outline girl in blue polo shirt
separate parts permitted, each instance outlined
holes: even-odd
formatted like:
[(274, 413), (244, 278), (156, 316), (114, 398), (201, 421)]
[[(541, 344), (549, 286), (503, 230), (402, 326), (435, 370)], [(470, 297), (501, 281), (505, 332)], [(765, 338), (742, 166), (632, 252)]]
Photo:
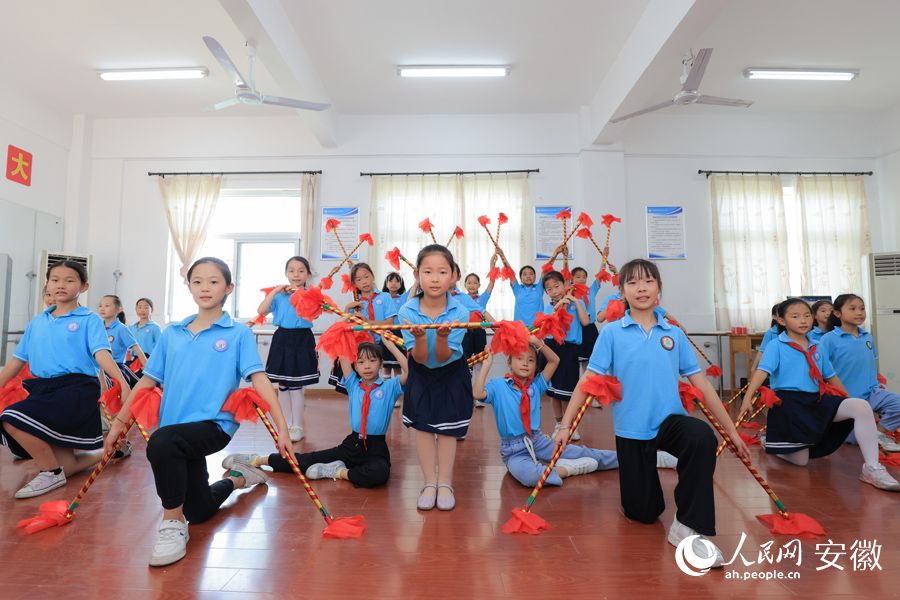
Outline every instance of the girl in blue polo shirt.
[[(382, 345), (390, 350), (402, 368), (399, 377), (385, 380), (380, 375), (383, 364), (381, 346), (366, 341), (357, 347), (357, 359), (353, 362), (341, 356), (342, 369), (347, 374), (342, 380), (348, 391), (351, 432), (339, 446), (324, 450), (295, 455), (297, 464), (309, 480), (327, 478), (349, 480), (356, 488), (369, 488), (385, 484), (390, 476), (390, 454), (386, 440), (386, 432), (391, 419), (394, 402), (402, 393), (406, 378), (407, 358), (388, 338), (383, 338)], [(243, 460), (255, 466), (269, 465), (275, 472), (292, 473), (289, 461), (274, 452), (267, 457), (237, 454), (227, 457), (224, 466)], [(345, 316), (341, 321), (350, 322)]]
[(765, 451), (798, 466), (805, 466), (810, 459), (830, 455), (842, 445), (851, 431), (855, 433), (865, 462), (860, 475), (861, 480), (881, 489), (900, 492), (900, 486), (878, 462), (877, 430), (871, 408), (865, 400), (834, 395), (825, 392), (825, 382), (834, 385), (843, 395), (847, 393), (835, 372), (827, 352), (806, 336), (814, 324), (809, 304), (798, 297), (781, 302), (778, 308), (779, 336), (767, 346), (757, 370), (752, 376), (741, 408), (742, 412), (750, 409), (753, 397), (766, 378), (770, 377), (770, 387), (782, 401), (768, 410)]
[[(390, 294), (395, 310), (399, 311), (399, 308), (407, 301), (408, 295), (406, 288), (405, 283), (399, 273), (395, 272), (390, 272), (386, 278), (382, 290), (384, 292)], [(381, 348), (384, 361), (384, 373), (387, 378), (395, 377), (400, 369), (399, 363), (394, 358), (388, 348), (384, 345), (382, 340)], [(393, 321), (396, 322), (396, 315)]]
[(148, 298), (142, 298), (137, 301), (135, 308), (135, 312), (139, 319), (137, 323), (132, 324), (129, 328), (137, 340), (138, 344), (145, 356), (149, 356), (162, 333), (162, 329), (151, 317), (154, 310), (154, 306), (152, 300)]
[(833, 309), (833, 304), (825, 300), (821, 300), (814, 303), (811, 309), (814, 319), (814, 326), (809, 335), (811, 341), (820, 341), (823, 335), (835, 326), (840, 326), (840, 320), (836, 318), (836, 325), (829, 325), (829, 320), (832, 315)]
[(110, 347), (103, 321), (97, 314), (78, 304), (78, 296), (88, 289), (87, 273), (83, 266), (73, 261), (60, 261), (50, 266), (47, 273), (47, 289), (55, 303), (29, 323), (12, 357), (0, 373), (0, 388), (17, 375), (27, 363), (34, 378), (25, 380), (24, 385), (29, 394), (26, 399), (8, 406), (0, 415), (0, 442), (18, 456), (33, 459), (41, 472), (15, 494), (15, 498), (28, 498), (46, 493), (65, 485), (67, 476), (92, 467), (101, 461), (103, 441), (100, 416), (97, 406), (100, 394), (98, 365), (120, 384), (123, 398), (129, 395), (129, 386), (110, 354)]
[[(494, 288), (495, 280), (490, 280), (485, 291), (480, 294), (480, 277), (474, 272), (465, 276), (464, 285), (469, 298), (480, 307), (480, 310), (470, 314), (470, 318), (474, 320), (493, 320), (485, 310)], [(470, 331), (472, 335), (472, 346), (471, 351), (473, 355), (483, 352), (487, 346), (486, 329), (474, 329)], [(474, 366), (473, 375), (476, 379), (483, 367), (483, 361)], [(485, 403), (475, 400), (475, 407), (483, 407)], [(493, 264), (497, 255), (491, 257), (491, 264)]]
[[(877, 362), (878, 356), (872, 335), (860, 327), (866, 320), (865, 304), (862, 298), (854, 294), (842, 294), (835, 299), (828, 327), (830, 331), (822, 336), (819, 345), (827, 354), (835, 370), (851, 397), (865, 399), (869, 404), (873, 412), (881, 414), (881, 418), (877, 425), (878, 430), (877, 439), (882, 448), (890, 453), (900, 451), (900, 447), (887, 433), (896, 431), (900, 425), (900, 396), (881, 387), (878, 380)], [(847, 441), (854, 444), (858, 443), (852, 431)]]
[[(584, 305), (589, 318), (589, 323), (583, 327), (582, 336), (582, 342), (579, 347), (578, 352), (578, 360), (581, 366), (585, 366), (589, 358), (599, 334), (596, 326), (597, 314), (597, 308), (596, 299), (601, 286), (601, 281), (596, 277), (589, 289), (589, 295), (585, 300), (581, 301)], [(572, 284), (586, 284), (587, 280), (587, 270), (581, 267), (576, 267), (572, 272), (573, 277)]]
[[(431, 510), (436, 504), (440, 510), (451, 510), (456, 504), (451, 482), (456, 450), (456, 438), (465, 435), (473, 413), (471, 374), (462, 355), (462, 341), (465, 330), (441, 326), (437, 329), (412, 328), (403, 330), (403, 339), (408, 352), (409, 371), (403, 405), (404, 426), (416, 429), (416, 449), (426, 483), (416, 503), (420, 510)], [(400, 309), (399, 318), (409, 325), (446, 324), (468, 321), (469, 311), (450, 296), (454, 259), (448, 249), (437, 244), (425, 246), (417, 255), (415, 275), (420, 291)]]
[[(563, 307), (558, 310), (564, 310), (570, 314), (572, 319), (564, 341), (560, 343), (551, 337), (546, 338), (546, 344), (560, 357), (560, 364), (553, 374), (547, 394), (552, 399), (551, 404), (557, 424), (551, 437), (555, 437), (559, 430), (560, 424), (568, 402), (577, 384), (579, 376), (578, 350), (582, 340), (582, 328), (591, 322), (584, 304), (576, 299), (571, 293), (567, 293), (567, 288), (562, 274), (556, 271), (551, 271), (543, 275), (542, 281), (543, 287), (552, 300), (544, 309), (542, 313), (549, 315), (555, 312), (559, 303)], [(572, 441), (579, 441), (581, 437), (577, 430), (573, 434)]]
[(133, 387), (138, 381), (138, 376), (126, 364), (126, 355), (130, 350), (142, 366), (146, 366), (147, 360), (139, 345), (137, 340), (130, 330), (126, 325), (125, 316), (122, 303), (119, 297), (115, 295), (107, 295), (101, 298), (98, 308), (98, 313), (104, 320), (105, 327), (113, 358), (126, 381)]
[[(529, 348), (520, 355), (507, 357), (508, 374), (485, 383), (494, 355), (489, 355), (485, 360), (485, 367), (476, 379), (473, 390), (474, 397), (492, 405), (501, 441), (500, 450), (501, 456), (511, 475), (524, 486), (533, 487), (539, 481), (546, 467), (543, 463), (550, 463), (554, 449), (553, 443), (542, 433), (540, 426), (540, 398), (549, 386), (548, 376), (552, 378), (561, 360), (544, 341), (532, 335)], [(618, 467), (618, 463), (615, 452), (572, 445), (566, 448), (545, 482), (551, 485), (561, 485), (564, 478)], [(542, 354), (546, 365), (541, 373), (535, 376), (538, 351)]]
[(297, 289), (305, 288), (311, 272), (309, 263), (304, 257), (293, 256), (285, 264), (285, 274), (289, 283), (277, 286), (269, 292), (256, 311), (261, 315), (274, 314), (273, 323), (277, 328), (273, 336), (266, 367), (267, 377), (279, 387), (278, 398), (286, 420), (291, 441), (296, 442), (304, 438), (302, 426), (305, 406), (305, 387), (319, 382), (319, 364), (311, 322), (299, 317), (290, 302), (290, 297)]
[(586, 395), (581, 387), (589, 375), (611, 375), (621, 382), (621, 401), (612, 404), (619, 469), (621, 503), (626, 517), (644, 523), (654, 523), (664, 509), (665, 505), (657, 471), (657, 450), (663, 450), (677, 457), (678, 484), (675, 489), (676, 515), (666, 539), (675, 547), (684, 539), (696, 535), (691, 547), (697, 556), (713, 560), (711, 567), (720, 567), (725, 563), (722, 554), (706, 537), (715, 535), (715, 505), (713, 487), (717, 441), (712, 429), (703, 421), (688, 416), (679, 397), (679, 377), (685, 377), (702, 392), (704, 403), (729, 435), (741, 455), (749, 459), (750, 451), (741, 439), (713, 387), (702, 373), (687, 339), (682, 331), (665, 321), (654, 309), (661, 290), (661, 279), (656, 264), (637, 258), (620, 269), (620, 291), (626, 306), (625, 317), (602, 329), (585, 374), (573, 395), (555, 443), (565, 446), (570, 426)]
[[(188, 270), (187, 277), (190, 292), (199, 309), (197, 314), (166, 328), (134, 391), (162, 384), (163, 392), (159, 410), (159, 427), (149, 438), (146, 454), (152, 468), (157, 492), (162, 502), (163, 518), (149, 561), (150, 566), (166, 566), (185, 557), (189, 522), (200, 523), (210, 519), (234, 490), (265, 482), (268, 478), (263, 471), (243, 461), (235, 461), (222, 479), (209, 486), (206, 457), (221, 450), (229, 443), (239, 426), (232, 413), (223, 411), (222, 406), (243, 378), (251, 382), (255, 391), (270, 405), (271, 419), (280, 434), (275, 447), (285, 457), (292, 449), (286, 424), (273, 387), (263, 368), (253, 334), (247, 326), (235, 322), (222, 306), (234, 287), (228, 266), (219, 259), (206, 257), (197, 260)], [(117, 415), (106, 441), (106, 450), (111, 452), (126, 421)], [(128, 415), (133, 394), (124, 403), (121, 414)]]
[[(543, 299), (544, 291), (541, 285), (536, 282), (536, 270), (530, 265), (526, 265), (520, 268), (518, 280), (514, 279), (511, 283), (512, 289), (515, 299), (514, 320), (522, 322), (528, 327), (532, 326), (537, 313), (541, 311), (544, 305)], [(505, 255), (501, 249), (497, 248), (496, 252), (506, 261)]]

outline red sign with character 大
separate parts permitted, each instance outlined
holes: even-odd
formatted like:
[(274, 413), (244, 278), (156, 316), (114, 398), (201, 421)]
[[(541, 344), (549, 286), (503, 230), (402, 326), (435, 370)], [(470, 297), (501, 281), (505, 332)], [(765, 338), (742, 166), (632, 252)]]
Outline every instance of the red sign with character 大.
[(9, 144), (6, 171), (6, 178), (17, 183), (27, 186), (31, 185), (32, 162), (33, 162), (32, 154)]

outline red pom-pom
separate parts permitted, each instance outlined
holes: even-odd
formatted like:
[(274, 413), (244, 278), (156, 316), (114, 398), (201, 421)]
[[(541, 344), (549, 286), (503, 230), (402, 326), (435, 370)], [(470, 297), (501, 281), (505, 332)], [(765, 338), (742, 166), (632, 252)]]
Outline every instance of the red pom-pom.
[(713, 378), (717, 378), (723, 375), (722, 369), (715, 365), (711, 365), (706, 371), (706, 376)]
[(561, 327), (559, 319), (556, 314), (548, 315), (538, 312), (533, 325), (538, 328), (534, 335), (540, 339), (544, 339), (551, 336), (558, 342), (562, 342), (565, 337), (565, 333)]
[(319, 283), (319, 287), (324, 290), (330, 290), (333, 285), (333, 279), (330, 277), (323, 277)]
[(747, 434), (741, 431), (738, 432), (740, 437), (744, 442), (747, 446), (759, 446), (760, 444), (758, 437), (754, 437)]
[(342, 283), (342, 293), (354, 292), (358, 291), (355, 285), (351, 281), (349, 275), (345, 273), (341, 275)]
[(24, 400), (28, 396), (28, 392), (23, 388), (23, 381), (21, 377), (17, 376), (9, 380), (0, 391), (0, 412), (8, 406), (17, 402)]
[(265, 325), (266, 321), (266, 315), (258, 314), (248, 322), (248, 326), (252, 327), (253, 325), (261, 326)]
[(482, 227), (486, 227), (492, 221), (485, 215), (483, 215), (477, 218), (479, 223)]
[(608, 303), (606, 317), (607, 322), (611, 323), (620, 319), (623, 318), (625, 313), (624, 304), (621, 300), (612, 300)]
[(508, 217), (502, 212), (500, 212), (498, 218), (498, 225), (502, 225), (507, 223), (508, 221)]
[(330, 219), (326, 221), (326, 232), (330, 232), (336, 230), (340, 224), (340, 220)]
[(426, 218), (418, 224), (418, 226), (422, 231), (427, 233), (433, 228), (433, 224), (431, 223), (429, 218)]
[(505, 280), (514, 281), (516, 277), (515, 271), (509, 266), (504, 266), (501, 271), (501, 278)]
[(554, 312), (556, 314), (563, 332), (568, 333), (570, 329), (572, 323), (575, 317), (567, 310), (559, 310)]
[(877, 379), (880, 384), (882, 384), (882, 386), (886, 385), (887, 381), (885, 377), (882, 374), (878, 373), (877, 375)]
[(98, 401), (103, 402), (111, 415), (116, 415), (122, 410), (121, 390), (122, 391), (118, 381), (113, 380), (113, 385), (101, 395)]
[(35, 378), (30, 371), (30, 367), (27, 362), (19, 373), (18, 377), (23, 381), (28, 379)]
[(222, 406), (222, 410), (233, 414), (236, 421), (248, 421), (253, 423), (257, 422), (259, 415), (254, 406), (258, 406), (264, 413), (269, 411), (270, 407), (268, 403), (263, 399), (259, 395), (254, 389), (249, 387), (240, 389), (231, 394)]
[(159, 415), (162, 396), (162, 391), (157, 387), (153, 388), (144, 388), (140, 390), (135, 394), (130, 407), (130, 412), (133, 418), (144, 427), (156, 427), (159, 422)]
[(613, 222), (621, 222), (621, 218), (617, 218), (610, 214), (607, 214), (602, 216), (602, 224), (607, 227), (610, 227)]
[(578, 216), (577, 220), (583, 228), (588, 228), (594, 224), (592, 220), (586, 213), (582, 212)]
[(571, 272), (568, 268), (564, 267), (560, 272), (564, 280), (568, 281), (572, 281), (573, 276)]
[(137, 374), (143, 367), (140, 362), (139, 360), (134, 360), (129, 364), (129, 368), (133, 373)]
[(589, 228), (583, 227), (577, 231), (575, 235), (580, 238), (584, 239), (588, 239), (592, 237), (592, 234)]
[(279, 286), (270, 286), (272, 287), (261, 288), (260, 291), (266, 295), (270, 293)]
[(702, 400), (703, 397), (701, 391), (697, 388), (683, 381), (679, 381), (679, 394), (684, 408), (689, 414), (694, 407), (694, 400)]
[(315, 349), (322, 349), (332, 360), (342, 357), (355, 362), (357, 356), (357, 348), (360, 343), (373, 340), (367, 332), (359, 332), (353, 331), (353, 326), (343, 321), (338, 321), (323, 332)]
[(740, 427), (748, 429), (755, 430), (761, 429), (761, 425), (758, 424), (758, 423), (747, 421), (740, 423)]
[(530, 333), (523, 323), (519, 321), (500, 321), (494, 333), (490, 348), (492, 353), (497, 354), (503, 353), (507, 356), (518, 356), (527, 350), (529, 345)]
[(848, 397), (846, 393), (840, 389), (833, 385), (825, 383), (823, 392), (824, 394), (838, 396), (844, 398)]
[(487, 275), (487, 278), (492, 281), (495, 281), (501, 277), (501, 273), (499, 268), (495, 267), (491, 267)]
[(613, 402), (621, 401), (621, 383), (614, 377), (607, 375), (600, 375), (598, 374), (587, 377), (581, 386), (581, 390), (587, 394), (594, 397), (602, 405), (609, 405)]
[(361, 234), (359, 237), (359, 243), (366, 242), (370, 245), (368, 246), (372, 246), (374, 245), (374, 241), (372, 237), (369, 233), (364, 233), (366, 234)]
[(569, 219), (571, 218), (571, 214), (569, 210), (567, 209), (563, 209), (556, 215), (556, 219)]
[(554, 266), (552, 262), (549, 262), (542, 265), (542, 275), (552, 271), (554, 270)]
[(761, 386), (758, 391), (760, 396), (761, 401), (765, 404), (766, 407), (771, 409), (773, 407), (781, 404), (781, 400), (774, 391), (767, 387)]
[(73, 519), (67, 518), (69, 503), (62, 500), (44, 502), (40, 505), (39, 514), (35, 517), (19, 521), (16, 528), (24, 528), (25, 532), (29, 535), (54, 526), (62, 526), (72, 521)]
[(595, 279), (597, 279), (601, 281), (602, 282), (607, 282), (611, 281), (611, 275), (604, 269), (603, 269), (595, 275)]
[(325, 309), (323, 305), (336, 306), (333, 300), (323, 294), (320, 288), (314, 286), (306, 289), (300, 288), (290, 296), (290, 302), (300, 317), (308, 321), (312, 321), (319, 317)]
[(454, 231), (454, 234), (457, 239), (460, 239), (464, 237), (464, 231), (461, 227), (457, 226), (456, 227)]
[(399, 248), (395, 246), (392, 250), (386, 253), (385, 257), (389, 262), (394, 269), (399, 271), (400, 267), (399, 263), (401, 254)]
[(614, 274), (611, 282), (613, 286), (618, 287), (619, 287), (619, 278), (618, 274)]
[[(571, 292), (577, 300), (583, 300), (587, 299), (590, 294), (590, 288), (583, 284), (574, 284), (571, 288)], [(565, 278), (565, 271), (563, 274)]]

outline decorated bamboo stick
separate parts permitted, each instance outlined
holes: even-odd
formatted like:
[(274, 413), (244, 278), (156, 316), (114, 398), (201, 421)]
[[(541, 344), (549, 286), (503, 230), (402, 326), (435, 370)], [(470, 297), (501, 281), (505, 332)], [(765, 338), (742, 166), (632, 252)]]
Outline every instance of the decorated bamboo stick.
[[(570, 232), (567, 236), (565, 232), (566, 228), (566, 221), (564, 218), (563, 222), (564, 226), (564, 242), (560, 245), (566, 245), (569, 241), (575, 234), (581, 226), (581, 222), (577, 222), (571, 233)], [(555, 251), (551, 257), (548, 261), (548, 263), (554, 263), (559, 253)], [(568, 256), (568, 252), (564, 257), (564, 267), (567, 266)]]
[[(567, 219), (563, 217), (563, 223), (564, 245), (568, 242), (569, 237), (567, 235)], [(569, 252), (566, 250), (563, 257), (563, 270), (566, 271), (568, 270), (568, 256)], [(573, 234), (578, 226), (573, 228)]]
[(744, 393), (749, 386), (749, 382), (745, 386), (740, 389), (735, 395), (733, 395), (731, 399), (727, 401), (726, 405), (730, 405), (738, 398)]
[[(358, 244), (353, 248), (349, 254), (345, 250), (343, 245), (341, 242), (341, 248), (345, 255), (345, 258), (336, 266), (330, 271), (326, 278), (331, 278), (338, 272), (343, 265), (349, 261), (351, 256), (362, 246), (362, 244), (370, 240), (372, 238), (367, 234), (363, 234)], [(337, 233), (335, 229), (335, 234), (337, 237)], [(340, 239), (338, 236), (338, 240), (340, 243)]]
[[(336, 307), (335, 307), (323, 302), (322, 306), (325, 311), (341, 316), (348, 316), (350, 320), (358, 325), (368, 325), (367, 321), (356, 315), (342, 311)], [(391, 341), (402, 350), (406, 350), (403, 339), (389, 332), (385, 331), (382, 335)]]
[[(113, 417), (109, 411), (105, 401), (101, 397), (100, 404), (107, 421), (111, 424), (114, 417)], [(135, 424), (138, 428), (141, 434), (145, 441), (149, 441), (149, 435), (143, 426), (135, 420)]]
[[(65, 517), (68, 521), (74, 518), (74, 512), (77, 507), (91, 486), (111, 459), (115, 451), (111, 453), (105, 453), (101, 461), (91, 474), (77, 495), (68, 508)], [(119, 435), (119, 440), (123, 440), (131, 427), (135, 422), (134, 418), (130, 418), (128, 422)]]
[[(748, 410), (741, 413), (735, 423), (736, 429), (745, 420), (750, 421), (754, 418), (765, 408), (765, 404), (761, 403), (759, 407), (748, 417)], [(725, 448), (726, 442), (723, 440), (718, 447), (716, 453), (717, 458)], [(754, 399), (754, 403), (759, 397), (758, 393)]]
[(378, 331), (407, 330), (419, 327), (426, 330), (433, 329), (438, 329), (445, 326), (454, 329), (463, 329), (492, 328), (500, 326), (500, 322), (461, 322), (457, 323), (439, 323), (415, 325), (397, 324), (375, 325), (361, 325), (352, 327), (352, 331)]

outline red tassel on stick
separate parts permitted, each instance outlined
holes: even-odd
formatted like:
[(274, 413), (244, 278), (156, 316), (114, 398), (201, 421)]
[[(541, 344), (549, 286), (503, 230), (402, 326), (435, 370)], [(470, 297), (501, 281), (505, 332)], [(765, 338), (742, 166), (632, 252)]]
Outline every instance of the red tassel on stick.
[(548, 262), (543, 265), (542, 266), (542, 275), (552, 271), (555, 270), (552, 262)]
[(569, 332), (571, 325), (574, 319), (574, 316), (566, 310), (560, 310), (555, 313), (559, 320), (560, 326), (566, 334)]
[(483, 216), (478, 217), (478, 221), (481, 226), (486, 228), (488, 224), (490, 224), (491, 220), (485, 215), (481, 215)]
[(324, 311), (323, 305), (336, 306), (333, 300), (323, 294), (320, 288), (314, 286), (307, 289), (300, 288), (290, 296), (290, 303), (295, 309), (298, 315), (305, 320), (312, 321), (319, 317)]
[(715, 378), (719, 377), (723, 375), (721, 368), (715, 365), (712, 365), (706, 370), (706, 374), (708, 377)]
[(272, 287), (261, 288), (260, 291), (266, 295), (267, 295), (279, 286), (270, 286)]
[(519, 356), (528, 349), (530, 336), (531, 334), (522, 322), (516, 321), (500, 321), (498, 326), (495, 330), (491, 344), (490, 349), (492, 353), (497, 354), (503, 353), (507, 356)]
[(38, 516), (19, 521), (16, 528), (24, 528), (25, 532), (29, 535), (54, 526), (61, 526), (66, 524), (72, 520), (66, 518), (69, 506), (67, 502), (61, 500), (44, 502), (40, 506)]
[(823, 393), (829, 395), (840, 396), (838, 397), (847, 398), (847, 394), (843, 391), (835, 386), (827, 383), (825, 383), (824, 386)]
[(569, 210), (565, 209), (563, 209), (556, 215), (556, 219), (560, 220), (567, 219), (571, 219), (571, 214)]
[(253, 388), (242, 388), (231, 394), (226, 400), (222, 407), (223, 411), (231, 412), (237, 421), (241, 422), (246, 421), (256, 423), (259, 416), (254, 406), (254, 404), (260, 407), (263, 412), (268, 412), (270, 408), (269, 404), (263, 399), (259, 395)]
[(756, 430), (760, 429), (761, 427), (759, 424), (751, 421), (745, 421), (740, 424), (740, 426), (747, 429)]
[(121, 392), (121, 388), (117, 380), (113, 380), (113, 386), (106, 390), (101, 396), (98, 401), (104, 403), (107, 409), (111, 415), (117, 415), (122, 409)]
[[(591, 218), (585, 213), (581, 212), (578, 217), (577, 220), (583, 228), (589, 228), (594, 224)], [(579, 231), (580, 237), (588, 237), (590, 236), (581, 236)]]
[(573, 276), (571, 272), (568, 268), (564, 267), (561, 272), (560, 272), (564, 280), (568, 281), (572, 281)]
[[(19, 373), (18, 377), (23, 381), (28, 379), (35, 378), (30, 371), (30, 367), (27, 362)], [(886, 384), (886, 381), (882, 382)]]
[(591, 231), (587, 228), (586, 227), (577, 231), (575, 235), (580, 238), (584, 239), (588, 239), (592, 237)]
[(740, 438), (744, 441), (747, 446), (759, 446), (760, 444), (758, 437), (754, 437), (747, 434), (741, 431), (738, 431)]
[(533, 334), (541, 340), (552, 336), (557, 342), (561, 343), (565, 337), (565, 332), (563, 331), (558, 318), (555, 314), (547, 315), (543, 313), (537, 313), (535, 318), (534, 325), (537, 329)]
[(504, 525), (501, 532), (506, 534), (519, 533), (525, 533), (533, 535), (538, 535), (542, 529), (548, 530), (553, 528), (545, 520), (534, 513), (524, 511), (521, 507), (517, 507), (511, 510), (512, 517)]
[(610, 274), (604, 269), (603, 269), (595, 275), (595, 279), (599, 279), (602, 282), (609, 282), (612, 278)]
[[(342, 357), (346, 358), (351, 361), (355, 361), (357, 357), (358, 338), (353, 330), (353, 326), (346, 322), (338, 321), (327, 329), (322, 333), (316, 346), (317, 350), (323, 350), (332, 360)], [(365, 334), (365, 332), (358, 332)]]
[(331, 232), (337, 229), (340, 224), (340, 220), (330, 219), (326, 221), (326, 232)]
[(433, 228), (433, 224), (431, 223), (429, 218), (426, 218), (417, 225), (423, 232), (427, 233)]
[(694, 386), (682, 381), (679, 381), (679, 394), (684, 408), (689, 414), (694, 407), (694, 399), (701, 401), (703, 400), (703, 396), (700, 390)]
[(777, 513), (776, 514), (756, 515), (757, 519), (769, 526), (772, 533), (812, 538), (816, 538), (826, 534), (826, 529), (809, 516), (799, 513), (788, 513), (787, 517)]
[(514, 281), (516, 277), (515, 271), (511, 267), (507, 265), (502, 268), (501, 273), (501, 278), (505, 280)]
[(781, 405), (781, 400), (776, 394), (776, 393), (769, 388), (765, 386), (761, 386), (758, 391), (760, 396), (760, 400), (764, 403), (766, 407), (771, 408), (777, 405)]
[(492, 281), (495, 281), (501, 277), (501, 272), (499, 268), (495, 267), (491, 267), (487, 275), (487, 278)]
[(619, 287), (619, 278), (618, 274), (614, 274), (612, 278), (612, 285), (616, 287)]
[(266, 315), (259, 314), (254, 317), (248, 322), (248, 326), (252, 327), (254, 325), (261, 326), (265, 325), (266, 321)]
[(621, 300), (612, 300), (608, 303), (606, 315), (607, 322), (611, 323), (620, 319), (623, 318), (625, 313), (624, 304)]
[(498, 218), (498, 225), (502, 225), (507, 223), (508, 221), (508, 217), (502, 212), (500, 212)]
[(344, 273), (341, 277), (342, 281), (342, 293), (355, 292), (357, 291), (357, 289), (350, 279), (349, 274)]
[(575, 298), (579, 300), (583, 300), (587, 299), (590, 294), (590, 289), (587, 285), (581, 284), (573, 284), (570, 289)]
[(610, 214), (605, 214), (607, 215), (603, 215), (601, 223), (608, 228), (610, 227), (613, 222), (621, 222), (621, 218), (617, 218)]
[(17, 402), (24, 400), (28, 396), (28, 392), (24, 388), (22, 378), (18, 376), (10, 379), (4, 387), (0, 389), (0, 412), (8, 406)]
[(333, 279), (330, 277), (323, 277), (319, 283), (319, 287), (324, 290), (330, 290), (333, 285)]
[(145, 388), (138, 391), (135, 395), (130, 408), (131, 415), (136, 421), (141, 423), (145, 427), (158, 427), (160, 407), (162, 396), (162, 391), (158, 388)]
[(879, 457), (879, 462), (882, 464), (896, 466), (900, 466), (900, 454), (897, 453), (885, 454), (882, 452)]
[(364, 233), (359, 236), (359, 241), (361, 245), (362, 242), (366, 242), (370, 245), (368, 246), (372, 246), (374, 245), (374, 241), (370, 233)]
[(401, 253), (398, 247), (395, 246), (392, 250), (386, 253), (385, 257), (389, 262), (393, 269), (399, 271), (400, 267), (399, 261)]
[(588, 376), (585, 381), (581, 386), (581, 390), (587, 394), (595, 397), (599, 404), (606, 406), (610, 405), (614, 402), (621, 401), (621, 383), (614, 377), (607, 375), (597, 375)]

